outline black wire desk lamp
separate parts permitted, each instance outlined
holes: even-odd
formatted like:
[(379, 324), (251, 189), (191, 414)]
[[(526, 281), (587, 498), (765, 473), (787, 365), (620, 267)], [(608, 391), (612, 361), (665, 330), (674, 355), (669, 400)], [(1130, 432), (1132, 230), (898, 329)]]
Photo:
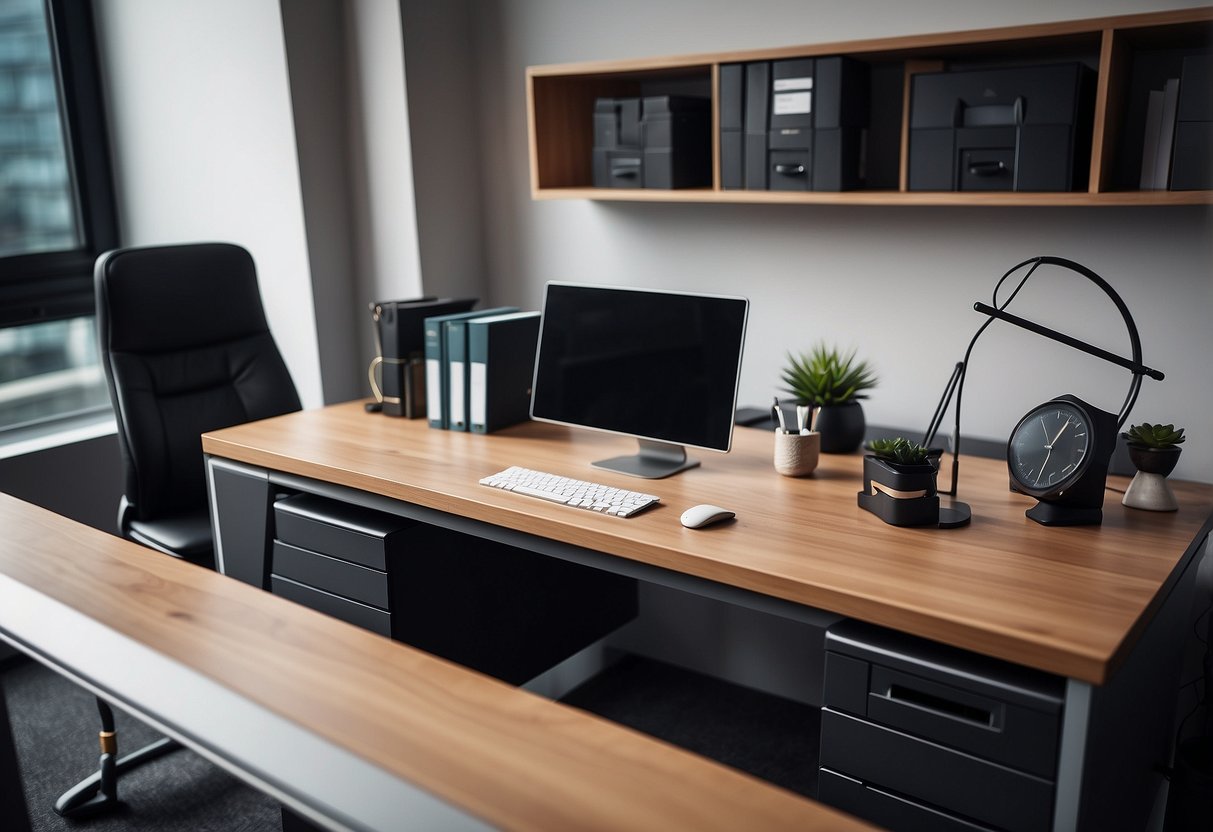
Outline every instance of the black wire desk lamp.
[[(977, 301), (973, 309), (988, 317), (978, 328), (947, 383), (921, 445), (930, 448), (954, 394), (956, 402), (952, 440), (951, 488), (937, 493), (953, 497), (951, 508), (941, 509), (941, 526), (965, 525), (972, 518), (969, 505), (956, 501), (961, 433), (961, 405), (965, 378), (974, 344), (995, 319), (1006, 322), (1130, 370), (1132, 376), (1129, 389), (1118, 415), (1109, 414), (1066, 393), (1029, 411), (1011, 433), (1006, 452), (1012, 490), (1038, 498), (1038, 504), (1026, 512), (1028, 517), (1045, 525), (1094, 525), (1102, 522), (1102, 508), (1109, 459), (1116, 444), (1116, 434), (1125, 423), (1137, 399), (1143, 375), (1161, 381), (1165, 374), (1143, 365), (1138, 330), (1124, 301), (1102, 277), (1079, 263), (1058, 257), (1040, 255), (1021, 262), (1003, 274), (994, 288), (991, 306)], [(1005, 310), (1038, 268), (1044, 264), (1068, 269), (1090, 280), (1108, 296), (1122, 316), (1130, 337), (1131, 358), (1125, 358)], [(1007, 298), (1000, 302), (999, 293), (1006, 280), (1025, 267), (1030, 267)]]

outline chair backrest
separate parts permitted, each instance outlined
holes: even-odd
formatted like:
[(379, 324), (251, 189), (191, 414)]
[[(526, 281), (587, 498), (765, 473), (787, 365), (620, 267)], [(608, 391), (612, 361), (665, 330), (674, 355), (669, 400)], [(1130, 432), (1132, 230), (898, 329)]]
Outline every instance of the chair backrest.
[(100, 255), (95, 266), (96, 308), (101, 357), (115, 413), (125, 473), (125, 495), (137, 520), (148, 520), (206, 508), (207, 501), (200, 435), (208, 431), (301, 409), (296, 389), (268, 328), (252, 258), (242, 247), (221, 243), (193, 244), (119, 249)]

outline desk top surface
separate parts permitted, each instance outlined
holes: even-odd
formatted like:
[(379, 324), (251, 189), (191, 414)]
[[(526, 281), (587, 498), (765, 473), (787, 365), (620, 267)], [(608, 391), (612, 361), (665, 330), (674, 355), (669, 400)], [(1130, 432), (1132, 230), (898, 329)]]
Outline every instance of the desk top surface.
[[(811, 478), (786, 478), (772, 470), (773, 438), (768, 431), (737, 428), (731, 454), (698, 453), (702, 466), (663, 480), (647, 481), (592, 468), (589, 461), (635, 451), (634, 439), (530, 421), (487, 436), (430, 429), (425, 422), (365, 413), (361, 402), (351, 402), (204, 434), (203, 449), (208, 454), (371, 492), (864, 620), (1053, 673), (1100, 685), (1118, 667), (1165, 596), (1176, 569), (1197, 551), (1197, 538), (1213, 509), (1213, 485), (1172, 482), (1181, 509), (1167, 514), (1123, 508), (1118, 491), (1108, 490), (1101, 527), (1043, 527), (1023, 515), (1036, 501), (1009, 491), (1005, 461), (961, 457), (959, 498), (972, 506), (972, 525), (954, 530), (896, 528), (856, 506), (862, 482), (861, 455), (824, 455)], [(479, 486), (477, 480), (513, 464), (660, 495), (661, 505), (624, 520)], [(682, 528), (678, 518), (685, 508), (704, 502), (735, 509), (737, 520), (699, 530)], [(1128, 479), (1111, 477), (1108, 486), (1123, 491)]]
[[(400, 788), (381, 786), (385, 782), (419, 788), (499, 829), (715, 829), (858, 830), (871, 828), (843, 814), (706, 759), (321, 614), (219, 574), (166, 556), (0, 493), (0, 631), (23, 649), (86, 682), (223, 760), (297, 796), (300, 784), (275, 782), (273, 739), (294, 741), (295, 733), (277, 733), (275, 716), (284, 720), (298, 733), (321, 738), (339, 756), (348, 752), (394, 780), (371, 777), (354, 784), (324, 756), (292, 755), (296, 775), (318, 779), (322, 785), (301, 798), (330, 806), (325, 789), (349, 789), (358, 805), (379, 816), (401, 804)], [(233, 711), (228, 692), (267, 713), (249, 725), (245, 710)], [(170, 679), (167, 691), (148, 679)]]

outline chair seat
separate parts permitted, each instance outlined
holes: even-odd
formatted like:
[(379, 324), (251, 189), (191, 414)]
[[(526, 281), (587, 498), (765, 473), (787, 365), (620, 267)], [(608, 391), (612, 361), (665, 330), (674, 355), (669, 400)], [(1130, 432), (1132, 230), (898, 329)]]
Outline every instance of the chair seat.
[(130, 520), (127, 529), (128, 536), (139, 543), (200, 565), (214, 567), (213, 542), (209, 510), (202, 510), (148, 521)]

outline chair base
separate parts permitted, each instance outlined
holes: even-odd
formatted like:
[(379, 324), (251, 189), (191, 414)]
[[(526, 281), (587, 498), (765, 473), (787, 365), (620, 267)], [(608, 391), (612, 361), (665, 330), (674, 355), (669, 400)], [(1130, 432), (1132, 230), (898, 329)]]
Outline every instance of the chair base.
[(113, 754), (103, 753), (100, 758), (99, 770), (64, 793), (55, 803), (54, 811), (61, 816), (75, 819), (91, 816), (116, 808), (119, 804), (117, 793), (117, 777), (123, 772), (182, 747), (180, 743), (171, 738), (165, 737), (121, 758)]

